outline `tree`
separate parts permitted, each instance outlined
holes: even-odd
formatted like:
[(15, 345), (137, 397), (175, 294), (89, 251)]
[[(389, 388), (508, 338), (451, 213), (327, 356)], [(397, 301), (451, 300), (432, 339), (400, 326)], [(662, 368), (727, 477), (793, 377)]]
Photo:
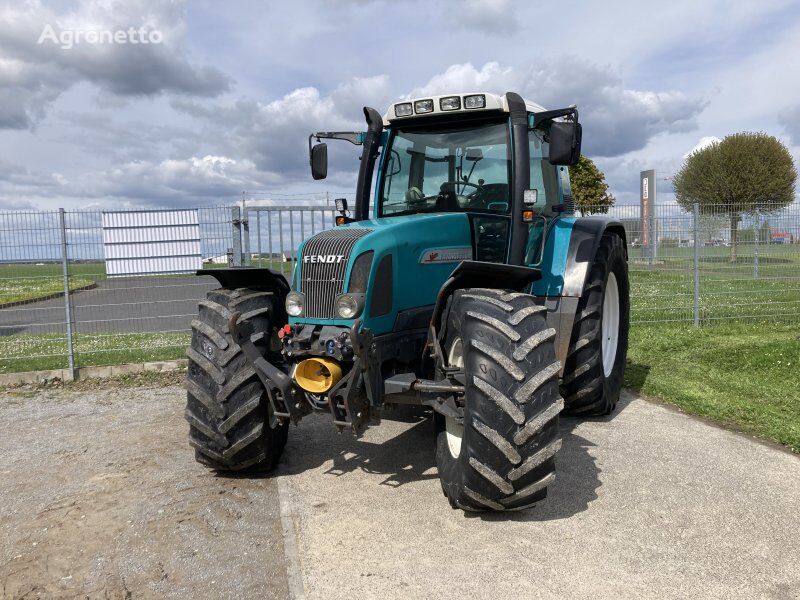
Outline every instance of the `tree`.
[(674, 187), (678, 204), (689, 210), (698, 202), (702, 215), (723, 215), (728, 219), (730, 231), (730, 261), (735, 263), (737, 255), (737, 231), (743, 214), (774, 211), (784, 207), (794, 200), (797, 172), (790, 153), (778, 139), (765, 133), (742, 132), (730, 135), (690, 154), (674, 178)]
[(609, 185), (605, 182), (605, 177), (592, 160), (582, 155), (577, 164), (569, 167), (569, 171), (572, 194), (576, 208), (584, 214), (607, 213), (609, 208), (614, 204), (615, 200), (614, 196), (608, 192)]

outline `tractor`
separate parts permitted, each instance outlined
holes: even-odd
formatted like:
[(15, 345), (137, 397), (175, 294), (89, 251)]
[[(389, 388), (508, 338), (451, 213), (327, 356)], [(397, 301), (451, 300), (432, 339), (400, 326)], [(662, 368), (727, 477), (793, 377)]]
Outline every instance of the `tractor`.
[(267, 471), (275, 467), (286, 443), (289, 425), (316, 411), (331, 415), (332, 425), (358, 435), (402, 404), (428, 407), (434, 419), (436, 461), (442, 489), (453, 508), (469, 511), (520, 510), (541, 502), (554, 479), (555, 458), (560, 448), (559, 414), (606, 415), (614, 411), (622, 385), (628, 341), (629, 303), (626, 234), (621, 223), (608, 217), (576, 217), (567, 168), (580, 158), (582, 130), (576, 106), (550, 111), (511, 92), (502, 95), (488, 93), (448, 94), (395, 102), (384, 115), (365, 106), (365, 132), (316, 132), (309, 136), (309, 159), (313, 179), (325, 179), (328, 168), (327, 140), (343, 140), (362, 147), (353, 205), (337, 199), (335, 226), (301, 242), (291, 278), (263, 267), (198, 270), (217, 279), (221, 287), (208, 293), (194, 322), (187, 374), (189, 437), (197, 461), (218, 472)]

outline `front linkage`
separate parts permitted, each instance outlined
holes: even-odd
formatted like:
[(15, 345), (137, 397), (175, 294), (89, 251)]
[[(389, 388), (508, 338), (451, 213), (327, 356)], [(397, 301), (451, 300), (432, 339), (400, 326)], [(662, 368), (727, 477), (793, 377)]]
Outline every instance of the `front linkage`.
[[(437, 380), (420, 379), (413, 373), (404, 373), (382, 380), (377, 348), (370, 330), (362, 327), (362, 322), (358, 319), (348, 332), (354, 351), (352, 365), (345, 375), (327, 392), (327, 406), (332, 416), (334, 425), (341, 430), (349, 426), (356, 435), (360, 435), (369, 423), (380, 421), (376, 409), (385, 404), (424, 404), (445, 416), (463, 419), (463, 400), (464, 388), (463, 375), (459, 381), (458, 369), (447, 367), (441, 357), (441, 350), (432, 352), (437, 368)], [(280, 421), (289, 420), (296, 424), (305, 414), (326, 409), (312, 401), (288, 374), (268, 361), (252, 340), (255, 333), (251, 325), (240, 320), (241, 314), (235, 311), (229, 318), (228, 329), (232, 337), (242, 350), (266, 390), (272, 412)], [(439, 343), (434, 336), (435, 342), (431, 349), (439, 347)]]

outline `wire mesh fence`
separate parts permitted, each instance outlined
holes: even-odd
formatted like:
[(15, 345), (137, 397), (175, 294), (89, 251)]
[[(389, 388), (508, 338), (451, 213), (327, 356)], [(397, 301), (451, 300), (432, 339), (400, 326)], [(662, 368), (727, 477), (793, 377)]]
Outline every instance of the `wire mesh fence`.
[(701, 324), (724, 320), (798, 321), (800, 305), (800, 206), (794, 204), (787, 206), (764, 204), (756, 208), (726, 205), (694, 205), (684, 208), (673, 203), (652, 206), (650, 218), (643, 221), (639, 206), (617, 206), (609, 213), (623, 222), (628, 235), (632, 322), (690, 322)]
[[(128, 276), (110, 276), (107, 267), (109, 256), (102, 211), (0, 212), (0, 373), (167, 360), (183, 356), (199, 300), (217, 283), (210, 277), (199, 278), (185, 272), (145, 272)], [(800, 208), (795, 204), (786, 207), (734, 208), (727, 206), (683, 207), (673, 204), (651, 206), (650, 215), (643, 221), (639, 206), (615, 206), (609, 215), (622, 220), (628, 234), (632, 316), (633, 323), (681, 322), (707, 324), (734, 319), (798, 322), (800, 305)], [(196, 209), (199, 240), (199, 263), (206, 268), (243, 265), (268, 267), (289, 275), (301, 240), (332, 226), (336, 209), (328, 202), (311, 205), (227, 206)]]

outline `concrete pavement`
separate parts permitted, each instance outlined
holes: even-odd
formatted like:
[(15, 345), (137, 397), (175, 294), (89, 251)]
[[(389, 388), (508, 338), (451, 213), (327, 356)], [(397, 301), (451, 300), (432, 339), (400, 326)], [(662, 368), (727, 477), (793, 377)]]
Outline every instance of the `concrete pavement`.
[(431, 422), (404, 412), (399, 423), (386, 420), (359, 440), (333, 431), (327, 418), (308, 419), (292, 432), (281, 472), (284, 510), (293, 516), (304, 595), (310, 598), (800, 598), (800, 461), (798, 457), (691, 418), (674, 411), (627, 395), (613, 418), (590, 420), (562, 419), (564, 446), (557, 459), (557, 479), (545, 504), (526, 512), (476, 516), (452, 510), (442, 495), (434, 464)]
[(403, 409), (356, 441), (349, 433), (337, 434), (327, 416), (310, 416), (290, 431), (290, 441), (277, 473), (265, 478), (216, 476), (195, 462), (186, 440), (185, 391), (175, 386), (126, 387), (110, 382), (86, 382), (77, 389), (21, 389), (0, 395), (0, 597), (150, 597), (358, 599), (381, 598), (491, 599), (566, 598), (800, 598), (800, 458), (626, 394), (614, 417), (588, 420), (562, 419), (563, 448), (557, 458), (557, 478), (548, 499), (536, 508), (519, 513), (474, 515), (451, 509), (442, 494), (434, 465), (432, 424), (423, 413)]

